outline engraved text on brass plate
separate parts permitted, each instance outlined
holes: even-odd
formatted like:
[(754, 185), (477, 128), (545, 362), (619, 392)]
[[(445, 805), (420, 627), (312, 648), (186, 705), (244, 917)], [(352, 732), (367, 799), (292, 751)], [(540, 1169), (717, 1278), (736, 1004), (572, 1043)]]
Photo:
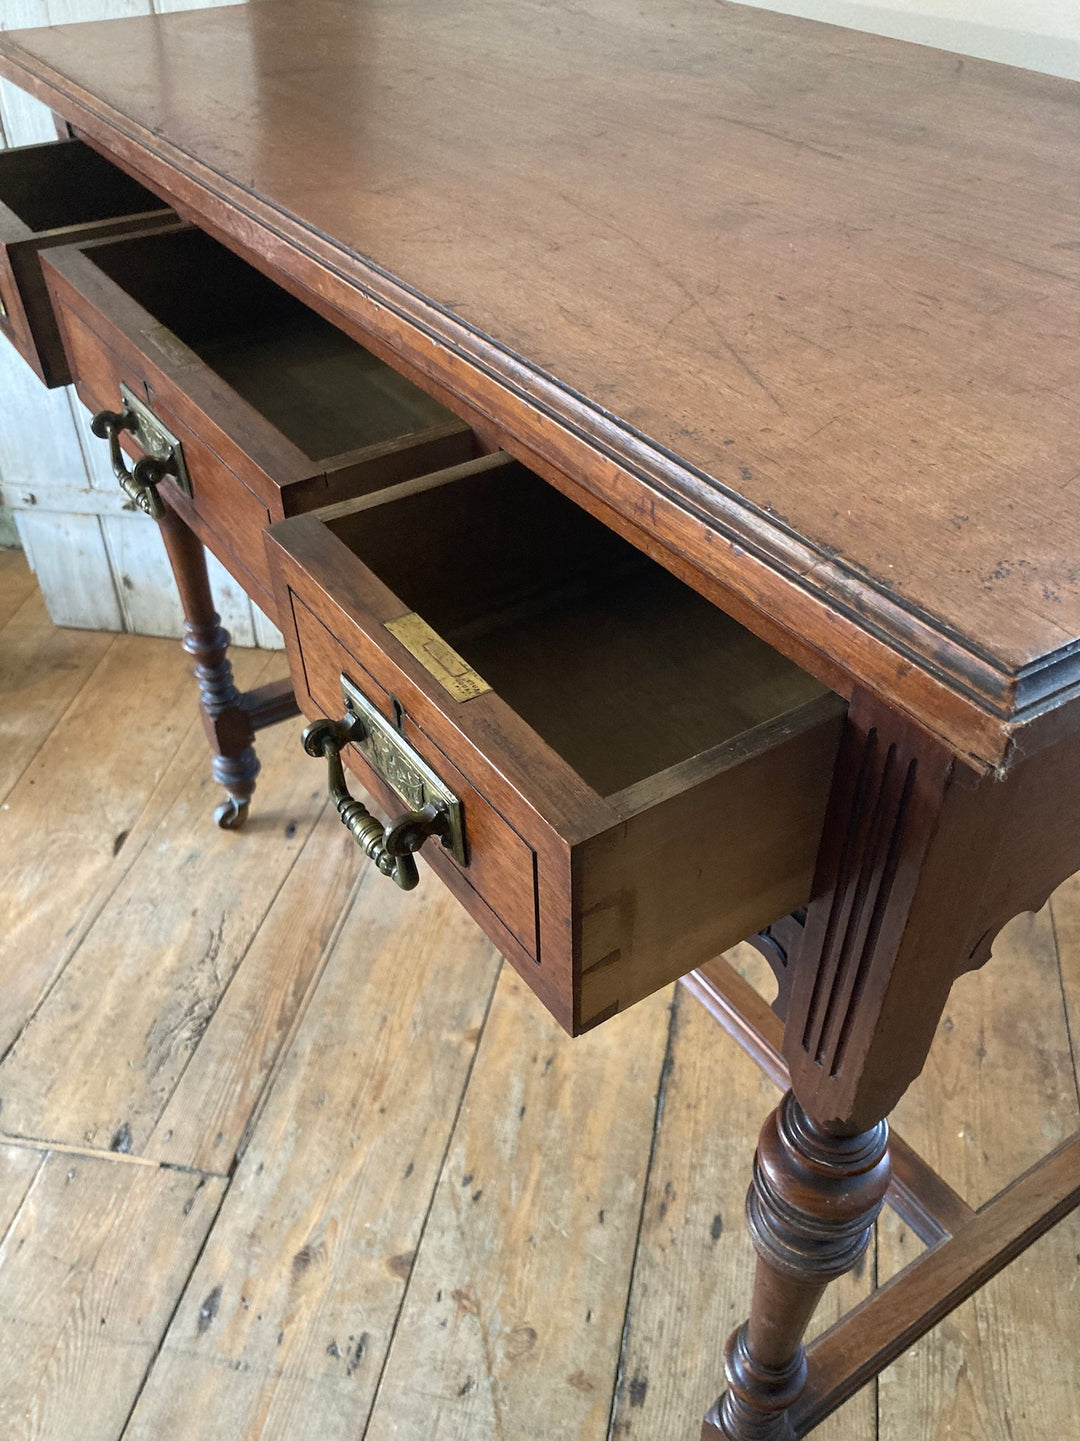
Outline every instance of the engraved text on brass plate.
[(490, 690), (491, 686), (414, 611), (386, 623), (386, 628), (435, 678), (444, 689), (458, 701), (467, 701)]

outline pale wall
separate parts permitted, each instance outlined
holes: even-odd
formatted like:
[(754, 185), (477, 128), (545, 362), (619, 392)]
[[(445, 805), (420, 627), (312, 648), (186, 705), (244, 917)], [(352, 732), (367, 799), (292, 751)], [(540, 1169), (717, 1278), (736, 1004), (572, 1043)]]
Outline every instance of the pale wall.
[(1080, 0), (893, 0), (887, 7), (872, 0), (741, 0), (751, 6), (814, 19), (1080, 80)]

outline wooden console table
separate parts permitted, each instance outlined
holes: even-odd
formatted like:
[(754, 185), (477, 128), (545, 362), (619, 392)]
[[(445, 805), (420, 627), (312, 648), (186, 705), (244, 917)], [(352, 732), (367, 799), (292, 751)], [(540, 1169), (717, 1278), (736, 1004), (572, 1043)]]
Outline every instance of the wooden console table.
[[(384, 725), (457, 776), (467, 838), (452, 839), (428, 791), (426, 855), (566, 1027), (580, 1031), (694, 965), (690, 986), (788, 1092), (762, 1130), (747, 1207), (759, 1264), (749, 1319), (727, 1345), (727, 1390), (704, 1422), (702, 1437), (770, 1441), (802, 1435), (1077, 1203), (1075, 1138), (976, 1213), (894, 1136), (884, 1119), (922, 1066), (954, 978), (985, 963), (998, 930), (1077, 868), (1080, 687), (1076, 458), (1076, 85), (1004, 67), (704, 0), (657, 7), (313, 0), (176, 14), (0, 35), (0, 72), (48, 104), (78, 139), (0, 195), (0, 323), (46, 379), (75, 378), (132, 496), (162, 524), (185, 602), (227, 822), (241, 820), (254, 786), (253, 728), (292, 709), (289, 695), (238, 696), (204, 577), (201, 539), (283, 623), (313, 751), (345, 758), (384, 805), (395, 791), (348, 717), (332, 724), (340, 670), (366, 674)], [(659, 595), (669, 624), (660, 648), (612, 677), (610, 736), (655, 720), (651, 768), (595, 779), (608, 756), (547, 739), (554, 683), (516, 711), (497, 676), (518, 674), (496, 647), (476, 670), (429, 630), (410, 640), (398, 622), (453, 611), (458, 592), (534, 624), (514, 585), (548, 555), (562, 596), (578, 596), (585, 570), (606, 578), (589, 603), (625, 645), (626, 607)], [(318, 350), (319, 376), (337, 377), (342, 334), (418, 388), (395, 396), (413, 417), (387, 440), (339, 443), (331, 465), (220, 390), (221, 363), (178, 330), (231, 309)], [(806, 1353), (800, 1340), (825, 1285), (857, 1262), (884, 1199), (911, 1222), (929, 1250)], [(140, 183), (91, 215), (64, 214), (81, 182), (40, 178), (93, 151)], [(753, 928), (779, 982), (773, 1011), (711, 954)], [(685, 740), (714, 704), (698, 660), (708, 650), (750, 711), (712, 740)], [(366, 825), (337, 775), (343, 816), (389, 873), (425, 836)], [(339, 381), (316, 382), (294, 434)]]

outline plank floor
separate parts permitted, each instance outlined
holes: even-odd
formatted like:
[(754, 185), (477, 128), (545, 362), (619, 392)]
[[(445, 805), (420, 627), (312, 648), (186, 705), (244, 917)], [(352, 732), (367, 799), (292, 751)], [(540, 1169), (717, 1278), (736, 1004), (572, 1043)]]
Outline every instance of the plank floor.
[[(211, 824), (215, 799), (186, 663), (175, 642), (54, 630), (18, 552), (0, 552), (0, 1434), (7, 1441), (695, 1441), (719, 1385), (722, 1341), (746, 1311), (752, 1262), (741, 1213), (756, 1132), (776, 1092), (683, 989), (669, 989), (571, 1044), (430, 874), (407, 896), (373, 873), (322, 801), (322, 770), (301, 754), (295, 723), (260, 735), (263, 769), (248, 828), (230, 835)], [(957, 984), (925, 1075), (902, 1101), (897, 1126), (975, 1204), (1077, 1126), (1078, 887), (1074, 877), (1040, 914), (1020, 917), (1003, 933), (988, 969)], [(1076, 1218), (1070, 1218), (814, 1433), (824, 1441), (1058, 1441), (1079, 1431)], [(907, 1262), (920, 1243), (889, 1213), (863, 1265), (826, 1298), (817, 1329)], [(233, 660), (242, 686), (282, 674), (282, 657), (237, 650)], [(739, 947), (735, 961), (755, 976), (756, 955)]]

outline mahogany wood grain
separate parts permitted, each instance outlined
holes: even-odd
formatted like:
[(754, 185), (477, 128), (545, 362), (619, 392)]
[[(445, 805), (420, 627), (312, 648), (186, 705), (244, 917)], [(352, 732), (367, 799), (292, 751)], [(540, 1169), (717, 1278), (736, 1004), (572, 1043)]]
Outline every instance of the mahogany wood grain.
[[(788, 1435), (798, 1439), (812, 1432), (833, 1412), (1068, 1213), (1080, 1199), (1077, 1171), (1080, 1142), (1074, 1135), (974, 1213), (960, 1234), (918, 1257), (815, 1340), (807, 1351), (807, 1383), (791, 1414)], [(700, 1441), (727, 1441), (729, 1434), (716, 1407), (703, 1422)]]
[(929, 738), (868, 698), (860, 698), (849, 710), (803, 939), (799, 948), (783, 1046), (795, 1087), (817, 1114), (846, 1129), (861, 1129), (886, 1115), (920, 1070), (954, 978), (988, 960), (994, 936), (1011, 915), (1043, 906), (1051, 891), (1080, 865), (1080, 737), (1071, 736), (1017, 766), (1004, 782), (974, 775)]
[(45, 272), (81, 396), (90, 408), (120, 410), (119, 381), (148, 398), (155, 415), (180, 438), (192, 484), (191, 506), (224, 546), (223, 564), (235, 559), (260, 585), (260, 602), (271, 593), (261, 533), (270, 520), (346, 496), (355, 495), (470, 456), (475, 446), (469, 428), (206, 237), (174, 225), (129, 243), (64, 249)]
[[(1076, 865), (1076, 757), (1080, 691), (1072, 406), (1075, 395), (1075, 85), (707, 0), (680, 0), (653, 16), (598, 0), (553, 6), (313, 0), (0, 36), (0, 71), (55, 107), (88, 142), (452, 409), (485, 449), (500, 447), (852, 703), (835, 767), (815, 753), (800, 789), (833, 780), (812, 886), (794, 883), (786, 905), (809, 901), (805, 932), (779, 972), (791, 1093), (764, 1126), (748, 1208), (759, 1264), (750, 1320), (733, 1336), (717, 1423), (729, 1441), (789, 1441), (811, 1404), (801, 1337), (821, 1290), (859, 1256), (890, 1178), (884, 1116), (921, 1066), (954, 977), (982, 964), (1003, 921), (1040, 901)], [(464, 705), (449, 703), (383, 628), (407, 606), (439, 606), (439, 529), (399, 531), (398, 544), (423, 601), (302, 516), (271, 540), (283, 616), (304, 602), (326, 640), (289, 646), (299, 684), (317, 712), (327, 707), (340, 650), (357, 659), (411, 737), (426, 736), (532, 851), (540, 962), (544, 1000), (576, 1031), (705, 955), (698, 933), (647, 927), (658, 959), (628, 965), (618, 924), (647, 875), (663, 900), (655, 862), (698, 840), (683, 794), (721, 784), (715, 746), (649, 768), (581, 733), (563, 740), (543, 684), (530, 696), (528, 666), (481, 627), (479, 653), (500, 684)], [(179, 425), (205, 414), (214, 362), (173, 318), (143, 241), (133, 242), (133, 282), (152, 319), (134, 346), (121, 327), (104, 347), (137, 367), (146, 355)], [(211, 421), (207, 445), (271, 517), (288, 512), (264, 462), (271, 453), (315, 505), (296, 431), (281, 420), (278, 447), (251, 397), (275, 393), (274, 366), (236, 378), (218, 349), (217, 361), (236, 382), (235, 434)], [(460, 573), (523, 626), (532, 600), (505, 588), (521, 557), (465, 547)], [(772, 811), (795, 792), (779, 773), (757, 778), (755, 815), (740, 805), (740, 825), (766, 841), (758, 872), (770, 880)], [(620, 881), (629, 904), (596, 905), (583, 880), (589, 848), (623, 836), (600, 900)], [(97, 279), (62, 256), (73, 316), (123, 252), (104, 245)], [(625, 728), (644, 755), (668, 729), (661, 684), (654, 714)], [(489, 931), (527, 973), (532, 959), (486, 900)], [(701, 885), (723, 890), (724, 847), (703, 843)], [(268, 575), (240, 521), (232, 535), (258, 587)], [(447, 588), (450, 641), (477, 634)], [(583, 547), (579, 566), (604, 574), (608, 541)], [(977, 1226), (947, 1195), (942, 1229)], [(772, 910), (737, 912), (751, 930), (783, 909)], [(185, 301), (197, 321), (208, 309), (198, 285)], [(365, 512), (358, 533), (378, 532), (378, 506)], [(629, 713), (630, 685), (603, 701)], [(926, 1181), (912, 1164), (899, 1192)], [(918, 1286), (923, 1320), (938, 1301)]]
[(0, 333), (10, 340), (48, 387), (70, 384), (71, 376), (41, 270), (39, 254), (49, 248), (122, 233), (135, 233), (158, 224), (171, 213), (149, 191), (80, 141), (65, 140), (4, 150), (0, 157)]
[(791, 1413), (806, 1384), (807, 1368), (802, 1336), (828, 1283), (849, 1272), (865, 1253), (889, 1183), (888, 1128), (884, 1121), (861, 1132), (842, 1134), (815, 1123), (789, 1090), (761, 1129), (747, 1204), (747, 1219), (757, 1258), (750, 1318), (731, 1335), (724, 1352), (728, 1389), (716, 1404), (720, 1431), (730, 1441), (791, 1441)]
[[(786, 1091), (790, 1084), (790, 1074), (782, 1054), (783, 1024), (753, 986), (721, 956), (683, 978), (683, 984), (779, 1088)], [(890, 1181), (885, 1200), (926, 1245), (933, 1245), (955, 1233), (975, 1215), (973, 1209), (892, 1129), (889, 1136)]]
[[(435, 840), (428, 843), (422, 854), (458, 895), (469, 896), (468, 907), (476, 912), (482, 926), (511, 959), (517, 958), (525, 975), (536, 970), (540, 955), (535, 888), (536, 855), (507, 818), (486, 802), (474, 785), (416, 724), (414, 718), (401, 717), (401, 725), (408, 739), (452, 790), (465, 807), (468, 866), (459, 870)], [(292, 597), (292, 615), (285, 628), (291, 663), (297, 655), (300, 663), (293, 666), (302, 708), (310, 715), (341, 716), (343, 709), (340, 679), (344, 673), (385, 716), (395, 715), (392, 695), (294, 593)], [(346, 763), (377, 797), (387, 820), (401, 813), (404, 804), (388, 784), (382, 781), (351, 748), (345, 751)], [(322, 776), (313, 769), (313, 780), (322, 781)]]
[[(302, 705), (313, 715), (342, 713), (339, 677), (344, 672), (405, 733), (443, 779), (448, 765), (466, 778), (465, 821), (469, 859), (464, 869), (433, 842), (424, 850), (491, 936), (494, 917), (514, 934), (509, 956), (565, 1026), (575, 1034), (611, 1016), (808, 896), (843, 705), (517, 465), (458, 467), (452, 484), (397, 487), (371, 504), (286, 520), (270, 528), (268, 544), (293, 676)], [(454, 698), (386, 627), (415, 611), (482, 676), (489, 688), (466, 699)], [(515, 840), (507, 855), (493, 829), (474, 826), (478, 801), (503, 816)]]
[[(260, 5), (5, 35), (0, 50), (2, 72), (58, 109), (97, 146), (145, 173), (182, 208), (338, 308), (464, 402), (494, 415), (537, 467), (556, 466), (586, 503), (609, 504), (724, 589), (742, 618), (829, 680), (834, 667), (923, 721), (954, 749), (991, 765), (1008, 764), (1015, 732), (1052, 738), (1077, 684), (1075, 468), (1069, 398), (1075, 392), (1072, 120), (1076, 90), (1068, 82), (758, 11), (686, 0), (652, 18), (596, 1), (557, 12), (472, 1), (453, 9), (317, 0), (306, 6)], [(273, 135), (251, 115), (274, 116)]]
[(270, 682), (240, 694), (240, 703), (249, 715), (252, 729), (256, 731), (270, 725), (274, 725), (297, 715), (299, 710), (291, 682), (288, 678)]
[[(987, 960), (994, 935), (1009, 914), (1039, 906), (1076, 866), (1080, 835), (1075, 742), (1069, 739), (1016, 767), (1005, 782), (972, 775), (936, 741), (869, 697), (857, 696), (846, 719), (803, 937), (796, 948), (782, 1044), (793, 1087), (762, 1131), (747, 1205), (759, 1265), (749, 1320), (728, 1340), (727, 1391), (716, 1405), (716, 1424), (728, 1441), (790, 1441), (807, 1374), (802, 1334), (826, 1283), (858, 1258), (888, 1181), (886, 1115), (922, 1068), (952, 984), (960, 973)], [(1008, 887), (995, 874), (994, 855), (1008, 831), (999, 808), (1012, 799), (1024, 821), (1019, 834), (1046, 833), (1046, 842)]]
[(575, 860), (580, 893), (575, 922), (579, 928), (581, 1016), (600, 1019), (732, 943), (734, 937), (753, 933), (761, 915), (791, 906), (791, 896), (809, 896), (813, 866), (806, 870), (808, 834), (818, 834), (841, 721), (834, 696), (827, 697), (747, 731), (721, 756), (714, 752), (701, 758), (708, 765), (682, 767), (682, 791), (653, 798), (642, 785), (642, 798), (618, 827), (583, 843)]
[(211, 768), (215, 781), (225, 789), (228, 801), (217, 814), (219, 824), (238, 825), (246, 816), (260, 767), (252, 744), (254, 737), (253, 718), (235, 684), (227, 652), (230, 638), (214, 608), (203, 546), (177, 513), (166, 506), (158, 525), (178, 588), (184, 616), (184, 651), (194, 659), (199, 692), (199, 708), (211, 754)]
[[(266, 506), (234, 476), (200, 438), (158, 402), (157, 416), (182, 442), (186, 464), (191, 465), (198, 480), (198, 505), (192, 504), (174, 484), (167, 485), (169, 500), (159, 526), (184, 613), (184, 650), (196, 660), (200, 713), (210, 749), (213, 778), (224, 787), (228, 800), (214, 812), (220, 824), (238, 826), (246, 816), (260, 766), (253, 747), (254, 715), (234, 683), (227, 652), (229, 638), (214, 607), (203, 548), (205, 540), (248, 593), (268, 605), (271, 599), (261, 537), (270, 517)], [(120, 382), (125, 380), (135, 394), (145, 394), (145, 370), (135, 361), (136, 368), (128, 370), (95, 330), (92, 310), (86, 319), (54, 293), (57, 320), (81, 398), (92, 411), (121, 409)], [(296, 711), (275, 695), (267, 716), (283, 716)], [(125, 447), (137, 456), (139, 450), (125, 438)], [(253, 576), (248, 563), (259, 568)]]
[[(251, 745), (257, 704), (246, 705), (232, 683), (226, 653), (228, 639), (213, 608), (200, 541), (207, 544), (254, 599), (275, 614), (262, 533), (271, 519), (341, 497), (356, 495), (473, 454), (474, 440), (468, 427), (203, 234), (173, 225), (158, 228), (131, 244), (65, 248), (47, 275), (56, 317), (80, 396), (92, 411), (121, 410), (120, 382), (150, 401), (158, 419), (180, 442), (192, 489), (190, 497), (170, 478), (163, 483), (171, 505), (161, 524), (185, 612), (186, 648), (198, 656), (202, 715), (210, 743), (214, 774), (231, 799), (217, 818), (244, 817), (259, 766)], [(288, 698), (274, 697), (259, 719), (262, 725), (295, 712)], [(139, 453), (125, 435), (124, 448)]]
[(796, 1435), (805, 1436), (858, 1388), (897, 1357), (1074, 1208), (1080, 1200), (1077, 1172), (1080, 1161), (1080, 1139), (1073, 1135), (981, 1208), (957, 1236), (915, 1260), (809, 1347), (810, 1380), (792, 1418)]

